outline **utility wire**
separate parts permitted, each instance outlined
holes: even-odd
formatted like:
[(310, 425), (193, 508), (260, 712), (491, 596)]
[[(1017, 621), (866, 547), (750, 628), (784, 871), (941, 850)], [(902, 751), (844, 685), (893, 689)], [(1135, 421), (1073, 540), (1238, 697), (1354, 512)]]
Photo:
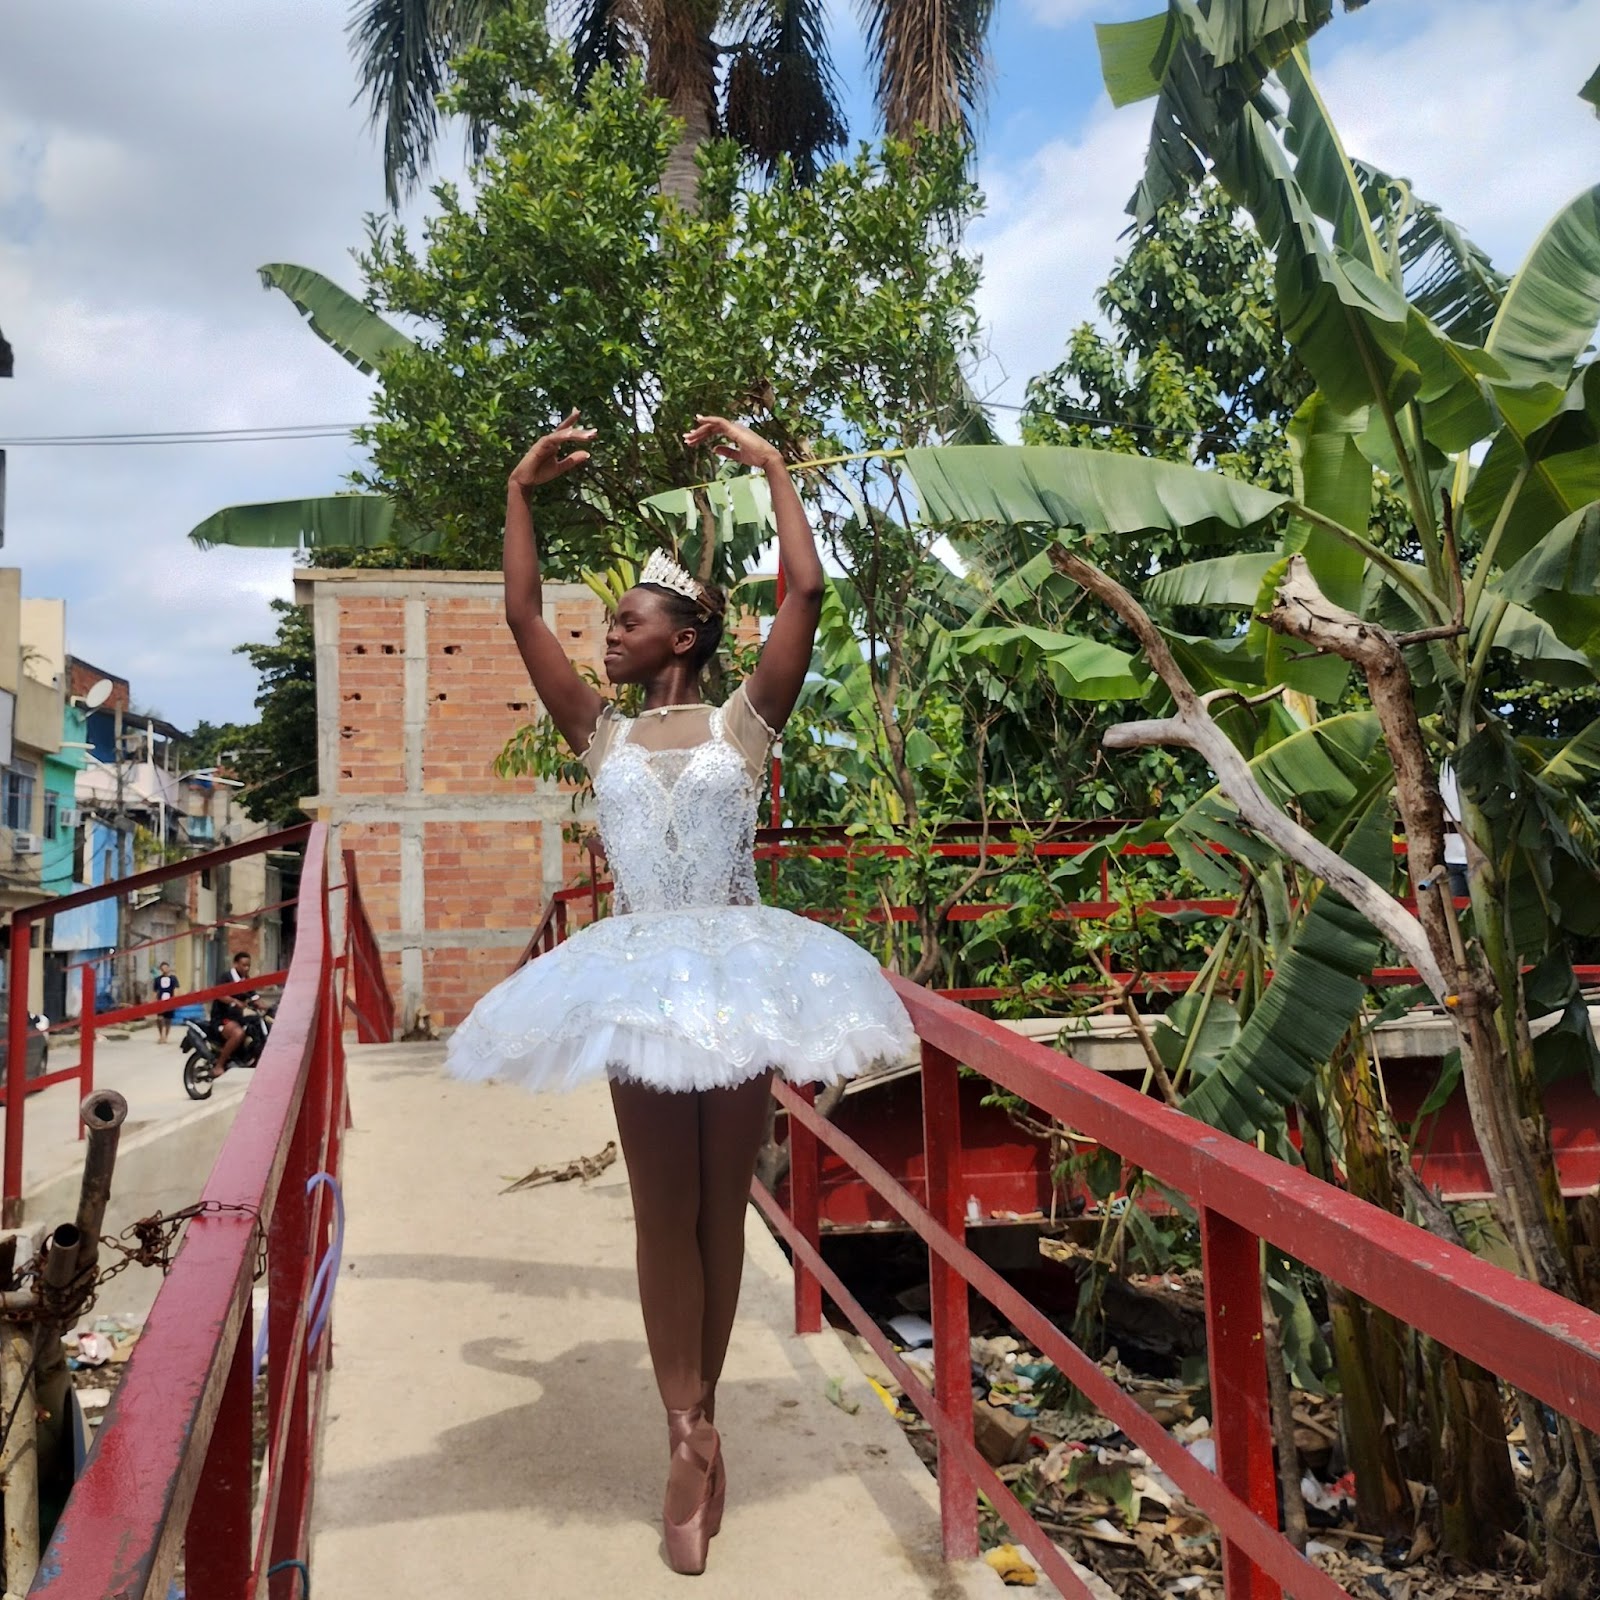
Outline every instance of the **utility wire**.
[[(113, 432), (0, 437), (0, 448), (100, 447), (283, 442), (348, 436), (367, 423), (318, 424), (269, 425), (221, 429), (195, 429), (146, 432)], [(1093, 412), (1068, 405), (1039, 408), (1057, 421), (1099, 428), (1112, 428), (1165, 437), (1187, 437), (1193, 430), (1166, 427), (1130, 419), (1109, 419)], [(987, 409), (1021, 413), (1031, 408), (1024, 405), (988, 399), (980, 403)]]
[(361, 423), (347, 424), (289, 424), (227, 429), (199, 429), (156, 432), (135, 432), (43, 435), (0, 438), (0, 447), (78, 447), (275, 442), (349, 436)]

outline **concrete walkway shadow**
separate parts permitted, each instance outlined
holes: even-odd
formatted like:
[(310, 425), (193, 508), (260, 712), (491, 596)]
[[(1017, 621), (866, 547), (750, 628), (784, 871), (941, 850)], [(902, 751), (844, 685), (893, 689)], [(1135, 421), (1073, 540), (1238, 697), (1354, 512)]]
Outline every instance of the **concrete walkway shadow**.
[[(536, 1596), (541, 1600), (681, 1595), (683, 1581), (663, 1565), (659, 1518), (667, 1464), (664, 1418), (649, 1367), (634, 1277), (631, 1204), (625, 1182), (568, 1183), (501, 1197), (502, 1175), (599, 1149), (614, 1132), (605, 1086), (532, 1101), (442, 1079), (439, 1046), (390, 1047), (352, 1054), (352, 1097), (359, 1118), (346, 1149), (348, 1235), (334, 1311), (335, 1358), (317, 1489), (312, 1564), (317, 1591), (350, 1600), (390, 1600), (394, 1594)], [(868, 1600), (997, 1600), (1002, 1586), (988, 1567), (942, 1561), (936, 1486), (835, 1336), (795, 1337), (788, 1262), (753, 1210), (748, 1219), (746, 1284), (718, 1402), (729, 1472), (728, 1510), (697, 1600)], [(832, 1380), (853, 1411), (829, 1401)]]

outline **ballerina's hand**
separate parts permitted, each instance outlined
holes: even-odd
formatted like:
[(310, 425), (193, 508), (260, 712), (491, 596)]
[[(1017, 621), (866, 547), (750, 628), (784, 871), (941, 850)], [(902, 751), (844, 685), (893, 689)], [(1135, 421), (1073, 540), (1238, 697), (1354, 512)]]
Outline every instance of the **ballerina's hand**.
[(595, 437), (596, 429), (576, 426), (580, 411), (574, 408), (564, 420), (561, 426), (539, 439), (513, 470), (510, 481), (524, 489), (546, 483), (585, 464), (590, 458), (590, 452), (584, 449), (574, 449), (564, 456), (560, 452), (568, 445), (581, 444)]
[[(710, 444), (715, 453), (727, 459), (749, 466), (763, 468), (773, 465), (782, 465), (781, 453), (774, 446), (747, 427), (724, 418), (697, 414), (697, 426), (684, 435), (684, 442), (692, 448)], [(712, 440), (722, 441), (711, 445)]]

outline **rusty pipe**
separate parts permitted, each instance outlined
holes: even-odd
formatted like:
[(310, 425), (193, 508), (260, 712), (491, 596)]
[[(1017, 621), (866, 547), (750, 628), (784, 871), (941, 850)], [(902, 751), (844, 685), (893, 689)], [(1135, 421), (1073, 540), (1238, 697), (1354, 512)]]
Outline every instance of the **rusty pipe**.
[(81, 1237), (75, 1265), (77, 1271), (92, 1269), (98, 1261), (98, 1245), (105, 1211), (110, 1198), (120, 1131), (129, 1111), (125, 1098), (115, 1090), (99, 1089), (84, 1097), (80, 1107), (80, 1117), (87, 1129), (87, 1147), (76, 1222), (76, 1227)]
[(45, 1255), (42, 1275), (45, 1287), (59, 1291), (69, 1286), (77, 1274), (77, 1261), (83, 1237), (81, 1230), (74, 1223), (62, 1223), (49, 1235), (49, 1247)]

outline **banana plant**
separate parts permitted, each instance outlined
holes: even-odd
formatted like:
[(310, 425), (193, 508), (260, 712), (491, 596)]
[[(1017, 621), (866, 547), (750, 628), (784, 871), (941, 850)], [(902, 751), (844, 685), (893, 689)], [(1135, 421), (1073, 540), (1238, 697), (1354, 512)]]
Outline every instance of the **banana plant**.
[[(1462, 830), (1473, 860), (1466, 968), (1494, 1026), (1462, 1032), (1469, 1102), (1494, 1178), (1496, 1212), (1527, 1273), (1566, 1293), (1578, 1292), (1538, 1104), (1540, 1064), (1529, 1046), (1529, 1003), (1572, 1014), (1570, 938), (1591, 926), (1597, 881), (1595, 836), (1580, 786), (1593, 773), (1590, 735), (1550, 752), (1509, 737), (1490, 687), (1494, 675), (1561, 677), (1592, 692), (1600, 677), (1600, 371), (1588, 354), (1600, 316), (1600, 186), (1564, 206), (1509, 280), (1405, 183), (1349, 157), (1314, 81), (1304, 44), (1332, 13), (1328, 0), (1213, 0), (1206, 8), (1176, 0), (1159, 16), (1099, 30), (1106, 83), (1115, 103), (1157, 99), (1145, 178), (1130, 208), (1139, 219), (1209, 170), (1252, 220), (1274, 257), (1279, 321), (1317, 385), (1290, 428), (1293, 493), (1277, 496), (1176, 464), (1083, 451), (925, 451), (909, 458), (923, 515), (1025, 534), (1030, 558), (1059, 539), (1091, 555), (1096, 543), (1160, 528), (1228, 540), (1271, 527), (1281, 541), (1272, 561), (1227, 553), (1155, 579), (1167, 599), (1223, 608), (1224, 638), (1208, 647), (1169, 636), (1174, 656), (1234, 685), (1241, 701), (1274, 686), (1299, 692), (1301, 710), (1219, 722), (1247, 755), (1265, 729), (1283, 734), (1346, 691), (1345, 663), (1300, 659), (1290, 626), (1240, 628), (1226, 613), (1314, 602), (1299, 637), (1326, 644), (1325, 617), (1385, 633), (1415, 692), (1415, 708), (1378, 701), (1385, 750), (1407, 769), (1395, 790), (1418, 861), (1437, 857), (1440, 821), (1432, 768), (1450, 759), (1462, 780)], [(1593, 1550), (1572, 1545), (1587, 1444), (1564, 1426), (1549, 1441), (1560, 1470), (1537, 1485), (1553, 1593), (1578, 1592), (1594, 1577)], [(1301, 1018), (1285, 1014), (1229, 1046), (1237, 1092), (1198, 1099), (1195, 1108), (1235, 1120), (1288, 1089), (1280, 1052)], [(1382, 544), (1370, 524), (1377, 475), (1404, 487), (1414, 548), (1398, 553)], [(1444, 931), (1455, 913), (1425, 898), (1416, 934), (1435, 974), (1459, 968)], [(1338, 1012), (1354, 1023), (1362, 989), (1327, 977), (1307, 985)], [(1188, 823), (1214, 839), (1228, 828), (1233, 799), (1204, 803)], [(1567, 1069), (1596, 1065), (1578, 1028), (1557, 1042)], [(1350, 748), (1319, 748), (1344, 783)], [(1233, 822), (1231, 844), (1260, 853), (1261, 841)], [(1298, 554), (1315, 581), (1288, 588)], [(1292, 786), (1278, 804), (1300, 805)]]
[[(395, 547), (416, 554), (434, 554), (441, 544), (437, 533), (407, 529), (388, 496), (366, 493), (337, 493), (222, 508), (189, 531), (189, 539), (203, 550), (219, 545), (250, 548), (365, 550)], [(288, 263), (270, 263), (258, 269), (263, 287), (284, 293), (314, 334), (360, 371), (374, 376), (387, 358), (414, 347), (414, 341), (326, 276), (310, 268)]]

